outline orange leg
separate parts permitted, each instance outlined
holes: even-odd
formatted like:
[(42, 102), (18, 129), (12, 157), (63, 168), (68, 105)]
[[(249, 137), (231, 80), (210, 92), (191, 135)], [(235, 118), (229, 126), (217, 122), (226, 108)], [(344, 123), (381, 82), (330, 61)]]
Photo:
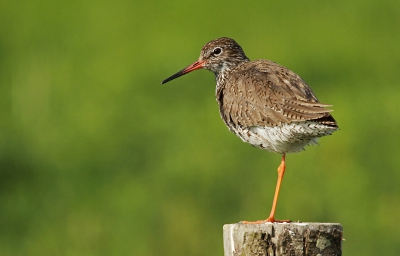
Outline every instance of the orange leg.
[(282, 160), (280, 165), (277, 170), (278, 174), (278, 178), (275, 193), (271, 211), (269, 217), (265, 220), (261, 220), (253, 222), (245, 221), (241, 223), (248, 224), (259, 224), (267, 222), (292, 222), (289, 220), (275, 220), (275, 213), (279, 194), (280, 188), (282, 182), (286, 167), (285, 160), (285, 155), (282, 155)]

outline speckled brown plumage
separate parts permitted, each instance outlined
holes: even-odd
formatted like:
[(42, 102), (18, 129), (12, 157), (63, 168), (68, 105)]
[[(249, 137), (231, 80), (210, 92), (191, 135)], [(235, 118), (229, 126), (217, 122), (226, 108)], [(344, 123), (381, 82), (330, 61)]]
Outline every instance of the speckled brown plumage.
[(198, 61), (163, 81), (164, 83), (195, 70), (203, 68), (212, 71), (215, 75), (217, 83), (216, 90), (216, 98), (219, 105), (220, 114), (228, 128), (244, 141), (249, 143), (256, 147), (282, 155), (282, 163), (278, 169), (279, 177), (272, 210), (270, 216), (266, 221), (275, 221), (274, 216), (280, 185), (285, 169), (285, 154), (302, 151), (305, 146), (316, 143), (317, 138), (331, 134), (338, 129), (335, 119), (330, 114), (331, 110), (327, 109), (328, 105), (320, 103), (310, 87), (294, 72), (269, 60), (260, 60), (250, 61), (239, 44), (230, 38), (223, 37), (211, 41), (202, 48)]
[[(232, 75), (219, 86), (217, 93), (217, 97), (224, 119), (230, 118), (234, 124), (238, 125), (251, 126), (255, 125), (264, 126), (275, 126), (284, 123), (298, 122), (310, 120), (317, 120), (324, 117), (330, 117), (330, 109), (325, 109), (328, 105), (319, 103), (312, 91), (300, 77), (290, 70), (271, 61), (265, 60), (258, 60), (239, 64), (231, 73)], [(331, 124), (335, 121), (331, 119)]]

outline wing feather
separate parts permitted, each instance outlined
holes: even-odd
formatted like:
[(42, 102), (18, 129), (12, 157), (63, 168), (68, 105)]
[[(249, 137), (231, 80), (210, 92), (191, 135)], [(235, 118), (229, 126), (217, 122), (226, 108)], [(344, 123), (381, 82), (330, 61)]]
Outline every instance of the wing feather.
[(227, 80), (224, 87), (218, 90), (221, 115), (226, 122), (232, 122), (237, 125), (241, 125), (249, 127), (254, 126), (275, 126), (284, 123), (298, 122), (312, 120), (320, 120), (327, 123), (336, 125), (335, 121), (329, 113), (333, 110), (327, 109), (330, 105), (320, 103), (311, 89), (298, 75), (286, 68), (268, 60), (257, 60), (259, 61), (248, 62), (234, 70)]

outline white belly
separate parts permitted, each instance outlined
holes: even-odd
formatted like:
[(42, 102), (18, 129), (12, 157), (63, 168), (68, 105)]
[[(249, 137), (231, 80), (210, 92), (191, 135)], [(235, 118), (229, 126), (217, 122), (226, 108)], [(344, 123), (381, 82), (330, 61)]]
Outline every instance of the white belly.
[(237, 126), (230, 129), (245, 142), (249, 143), (256, 147), (269, 151), (282, 154), (298, 152), (304, 150), (305, 146), (310, 145), (317, 144), (317, 138), (331, 134), (337, 129), (332, 127), (310, 121), (305, 122), (283, 124), (282, 126), (268, 127), (267, 126), (263, 127), (260, 126), (244, 127)]

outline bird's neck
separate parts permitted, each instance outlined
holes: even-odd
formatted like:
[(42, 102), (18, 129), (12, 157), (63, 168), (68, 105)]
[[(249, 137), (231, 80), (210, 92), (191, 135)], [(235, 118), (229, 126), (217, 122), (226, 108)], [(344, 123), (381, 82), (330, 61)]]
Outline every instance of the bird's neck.
[(249, 59), (246, 59), (239, 62), (225, 62), (215, 73), (214, 71), (216, 82), (217, 80), (217, 86), (223, 86), (230, 75), (233, 72), (240, 66), (245, 63), (249, 62)]

